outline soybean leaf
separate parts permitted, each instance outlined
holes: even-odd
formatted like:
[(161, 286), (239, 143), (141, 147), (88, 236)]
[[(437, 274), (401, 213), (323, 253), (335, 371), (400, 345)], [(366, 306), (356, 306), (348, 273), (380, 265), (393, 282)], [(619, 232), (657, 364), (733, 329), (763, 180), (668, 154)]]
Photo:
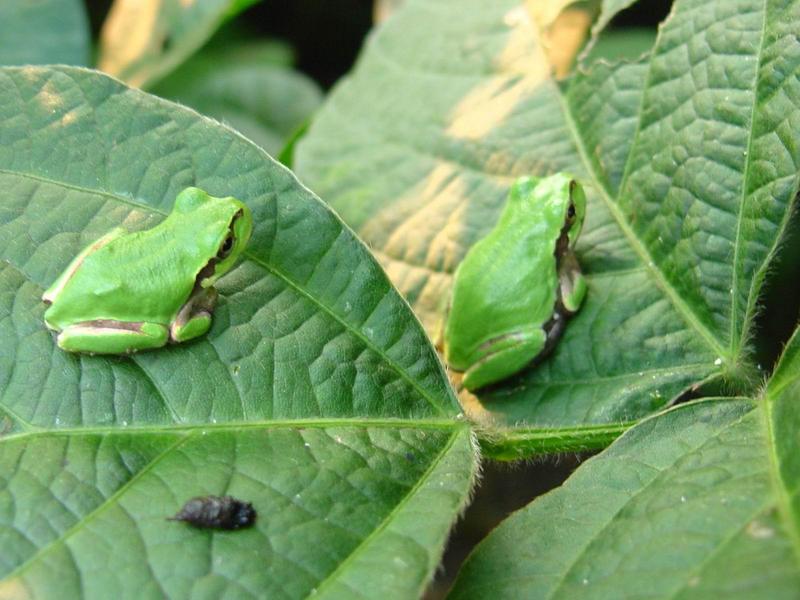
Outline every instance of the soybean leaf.
[(602, 33), (589, 51), (588, 61), (592, 62), (598, 59), (603, 59), (614, 61), (621, 59), (636, 60), (651, 49), (655, 40), (655, 30), (640, 28), (626, 28)]
[(38, 0), (34, 2), (14, 1), (0, 2), (0, 65), (16, 65), (57, 63), (77, 65), (86, 65), (89, 57), (89, 30), (82, 0)]
[(800, 374), (800, 333), (796, 333), (771, 380), (759, 399), (708, 399), (679, 407), (639, 423), (600, 455), (583, 464), (562, 488), (538, 499), (503, 523), (474, 552), (465, 565), (454, 588), (452, 598), (498, 597), (553, 598), (626, 598), (647, 596), (665, 598), (795, 598), (800, 587)]
[(183, 103), (204, 114), (224, 122), (237, 130), (274, 156), (280, 152), (294, 131), (308, 119), (320, 104), (322, 97), (319, 87), (310, 79), (287, 65), (275, 64), (270, 58), (272, 43), (267, 43), (203, 52), (196, 55), (168, 77), (152, 88), (152, 93)]
[[(352, 76), (331, 95), (298, 148), (295, 165), (299, 172), (370, 245), (433, 336), (440, 328), (453, 272), (466, 251), (494, 225), (514, 177), (569, 170), (590, 188), (587, 222), (577, 251), (589, 281), (588, 299), (550, 359), (468, 404), (473, 415), (521, 432), (631, 421), (652, 413), (701, 383), (725, 381), (743, 391), (751, 386), (749, 349), (762, 281), (786, 222), (797, 187), (800, 46), (793, 32), (800, 23), (800, 4), (755, 0), (677, 0), (649, 56), (635, 63), (585, 65), (563, 83), (551, 79), (539, 34), (522, 2), (441, 1), (409, 1), (373, 35)], [(623, 8), (624, 3), (608, 3), (608, 10)]]
[(177, 0), (115, 0), (101, 31), (100, 52), (97, 67), (134, 86), (145, 88), (152, 85), (177, 67), (203, 45), (224, 22), (258, 0), (199, 0), (188, 2)]
[[(0, 69), (0, 451), (0, 595), (17, 597), (268, 596), (304, 596), (316, 589), (333, 596), (359, 589), (366, 596), (414, 597), (425, 584), (439, 560), (448, 529), (466, 500), (475, 470), (476, 455), (439, 362), (416, 319), (355, 235), (287, 170), (235, 132), (188, 109), (129, 88), (97, 72), (82, 69), (25, 67)], [(126, 357), (72, 355), (59, 350), (42, 322), (42, 292), (83, 246), (118, 224), (135, 231), (156, 224), (171, 208), (176, 193), (190, 185), (244, 200), (254, 212), (255, 228), (243, 262), (219, 281), (220, 299), (209, 334), (195, 341)], [(167, 521), (190, 497), (226, 493), (252, 503), (259, 514), (252, 530), (210, 532)]]

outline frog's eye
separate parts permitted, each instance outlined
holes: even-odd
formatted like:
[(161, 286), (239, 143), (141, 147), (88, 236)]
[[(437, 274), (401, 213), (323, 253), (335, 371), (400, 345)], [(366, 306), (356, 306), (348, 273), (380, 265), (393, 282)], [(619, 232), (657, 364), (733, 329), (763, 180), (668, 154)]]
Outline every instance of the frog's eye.
[(223, 259), (227, 257), (230, 253), (233, 247), (234, 243), (233, 236), (229, 233), (223, 242), (218, 253), (218, 258)]
[(575, 218), (576, 214), (575, 206), (571, 203), (568, 208), (567, 218), (571, 220)]

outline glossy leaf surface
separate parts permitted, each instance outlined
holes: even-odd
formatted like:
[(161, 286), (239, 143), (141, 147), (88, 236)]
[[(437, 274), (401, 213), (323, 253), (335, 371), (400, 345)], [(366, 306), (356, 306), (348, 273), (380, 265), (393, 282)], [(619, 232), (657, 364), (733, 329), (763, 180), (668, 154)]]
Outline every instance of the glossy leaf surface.
[[(570, 427), (631, 421), (652, 413), (699, 383), (724, 380), (745, 391), (749, 384), (748, 340), (766, 267), (782, 233), (797, 187), (800, 47), (793, 33), (800, 24), (800, 4), (774, 1), (677, 0), (649, 55), (636, 63), (586, 65), (564, 83), (552, 80), (533, 19), (521, 2), (408, 1), (373, 37), (352, 77), (337, 88), (298, 147), (295, 165), (298, 171), (374, 249), (393, 281), (409, 300), (433, 337), (440, 329), (454, 270), (465, 253), (495, 222), (515, 176), (572, 171), (591, 190), (587, 222), (577, 250), (589, 282), (588, 298), (549, 360), (479, 397), (469, 408), (476, 419), (522, 428)], [(611, 15), (629, 2), (608, 2), (602, 14)]]
[[(380, 594), (416, 596), (434, 571), (451, 524), (467, 497), (476, 468), (476, 453), (442, 369), (417, 320), (360, 241), (286, 169), (235, 132), (187, 109), (129, 88), (96, 72), (82, 69), (25, 67), (0, 69), (0, 340), (0, 547), (0, 597), (119, 597), (213, 595), (296, 597), (316, 589), (336, 595), (353, 587)], [(244, 200), (254, 213), (255, 228), (243, 262), (217, 283), (221, 296), (210, 333), (196, 341), (126, 357), (75, 356), (59, 350), (43, 322), (42, 292), (80, 249), (116, 225), (139, 230), (162, 220), (179, 191), (190, 185)], [(191, 496), (231, 494), (253, 504), (259, 514), (254, 528), (233, 532), (204, 531), (166, 520)], [(373, 579), (375, 567), (386, 577)]]
[(665, 598), (795, 598), (800, 585), (800, 427), (800, 335), (796, 334), (760, 399), (711, 399), (681, 406), (639, 423), (600, 455), (584, 463), (562, 487), (542, 497), (505, 521), (478, 547), (463, 568), (451, 598), (474, 598), (489, 595), (500, 598), (631, 598), (643, 596)]

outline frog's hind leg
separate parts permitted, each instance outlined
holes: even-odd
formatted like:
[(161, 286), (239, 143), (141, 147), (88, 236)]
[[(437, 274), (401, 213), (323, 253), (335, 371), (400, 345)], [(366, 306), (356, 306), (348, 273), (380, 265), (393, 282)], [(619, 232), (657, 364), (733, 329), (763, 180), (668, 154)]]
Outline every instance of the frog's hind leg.
[(214, 288), (200, 289), (192, 294), (189, 299), (179, 312), (170, 329), (170, 338), (176, 342), (182, 342), (203, 335), (210, 328), (212, 319), (211, 315), (217, 299), (218, 295)]
[(162, 325), (151, 323), (136, 323), (98, 320), (89, 322), (74, 324), (64, 328), (58, 336), (57, 343), (60, 348), (72, 352), (82, 352), (96, 354), (124, 354), (163, 346), (168, 341), (168, 329)]
[(512, 334), (507, 336), (502, 341), (493, 340), (494, 346), (493, 351), (482, 358), (466, 371), (462, 380), (462, 385), (469, 390), (474, 390), (504, 379), (518, 372), (535, 359), (545, 346), (547, 337), (543, 329), (538, 328), (530, 331)]

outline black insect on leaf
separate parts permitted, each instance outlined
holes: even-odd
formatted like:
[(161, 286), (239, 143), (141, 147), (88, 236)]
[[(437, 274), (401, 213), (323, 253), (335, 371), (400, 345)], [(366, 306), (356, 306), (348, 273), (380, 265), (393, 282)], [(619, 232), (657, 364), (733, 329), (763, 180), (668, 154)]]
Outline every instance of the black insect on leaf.
[(251, 503), (241, 501), (231, 496), (203, 496), (193, 498), (187, 501), (178, 513), (169, 519), (185, 522), (197, 528), (213, 528), (227, 530), (233, 530), (251, 526), (255, 521), (257, 514)]

